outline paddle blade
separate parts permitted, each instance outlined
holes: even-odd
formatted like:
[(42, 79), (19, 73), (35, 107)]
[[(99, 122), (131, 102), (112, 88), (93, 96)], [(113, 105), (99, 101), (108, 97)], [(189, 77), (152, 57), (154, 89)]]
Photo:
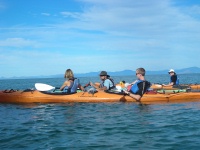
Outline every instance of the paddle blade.
[(47, 84), (39, 83), (35, 83), (35, 88), (39, 91), (46, 91), (53, 90), (56, 88), (52, 86)]

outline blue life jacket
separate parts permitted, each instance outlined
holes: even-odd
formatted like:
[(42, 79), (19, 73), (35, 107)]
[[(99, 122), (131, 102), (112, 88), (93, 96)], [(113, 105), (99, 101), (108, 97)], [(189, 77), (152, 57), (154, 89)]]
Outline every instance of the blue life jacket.
[[(175, 84), (175, 85), (179, 85), (179, 79), (178, 76)], [(170, 76), (170, 78), (170, 84), (172, 81)]]
[(176, 83), (176, 85), (179, 85), (179, 78), (177, 78)]
[(74, 79), (74, 80), (69, 87), (67, 85), (63, 90), (63, 92), (71, 93), (75, 93), (76, 92), (79, 85), (79, 79), (75, 78)]
[(133, 84), (130, 90), (132, 93), (136, 94), (138, 91), (139, 90), (138, 85), (139, 83), (144, 82), (143, 80), (139, 80), (134, 84)]

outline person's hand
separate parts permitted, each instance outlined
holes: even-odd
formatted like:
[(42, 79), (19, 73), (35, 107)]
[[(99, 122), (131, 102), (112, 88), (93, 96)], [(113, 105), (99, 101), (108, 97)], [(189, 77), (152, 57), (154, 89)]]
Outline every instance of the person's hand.
[(125, 95), (126, 94), (130, 93), (128, 91), (124, 91)]
[(124, 89), (123, 91), (125, 95), (126, 93), (128, 96), (129, 92), (128, 91)]

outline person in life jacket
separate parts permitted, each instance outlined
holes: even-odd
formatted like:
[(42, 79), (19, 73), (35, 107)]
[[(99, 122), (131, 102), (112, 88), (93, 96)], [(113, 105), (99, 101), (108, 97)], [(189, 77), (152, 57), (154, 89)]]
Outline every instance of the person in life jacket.
[(99, 74), (101, 81), (102, 81), (100, 85), (96, 85), (94, 84), (90, 81), (90, 85), (94, 87), (98, 90), (109, 90), (113, 88), (115, 88), (114, 80), (111, 78), (110, 77), (107, 73), (106, 71), (101, 71), (101, 73)]
[(135, 80), (135, 81), (131, 83), (131, 88), (129, 90), (125, 90), (124, 93), (133, 98), (137, 101), (141, 101), (140, 100), (145, 92), (149, 89), (150, 85), (151, 85), (150, 82), (146, 81), (145, 78), (145, 69), (143, 68), (140, 68), (136, 69), (136, 71), (137, 80)]
[(175, 86), (179, 85), (179, 78), (178, 80), (177, 75), (173, 69), (170, 69), (168, 73), (169, 73), (170, 77), (170, 81), (169, 84), (162, 84), (162, 86)]
[(63, 84), (60, 88), (60, 90), (67, 93), (74, 93), (78, 90), (76, 89), (79, 88), (83, 91), (84, 91), (84, 89), (79, 82), (79, 79), (75, 78), (74, 79), (74, 75), (71, 69), (67, 69), (65, 73), (64, 78), (66, 78), (66, 82), (65, 80)]

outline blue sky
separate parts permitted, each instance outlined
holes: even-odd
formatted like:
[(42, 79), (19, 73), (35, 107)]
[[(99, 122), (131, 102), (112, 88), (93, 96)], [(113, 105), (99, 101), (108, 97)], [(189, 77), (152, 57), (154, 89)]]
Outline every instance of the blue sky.
[(44, 0), (0, 0), (0, 77), (27, 76), (46, 75), (63, 74), (67, 68), (71, 68), (75, 73), (82, 73), (105, 70), (108, 71), (119, 71), (127, 69), (134, 70), (139, 67), (143, 67), (149, 71), (153, 71), (167, 69), (180, 69), (193, 66), (200, 67), (200, 0), (139, 0)]

